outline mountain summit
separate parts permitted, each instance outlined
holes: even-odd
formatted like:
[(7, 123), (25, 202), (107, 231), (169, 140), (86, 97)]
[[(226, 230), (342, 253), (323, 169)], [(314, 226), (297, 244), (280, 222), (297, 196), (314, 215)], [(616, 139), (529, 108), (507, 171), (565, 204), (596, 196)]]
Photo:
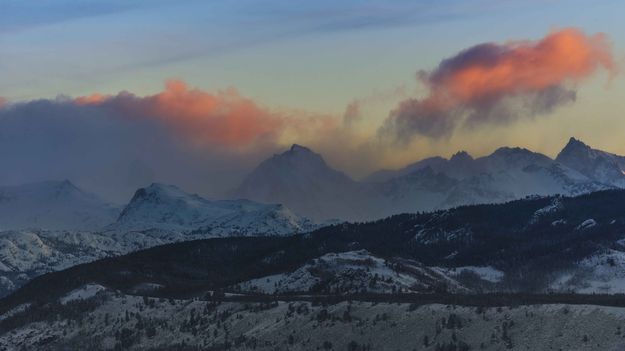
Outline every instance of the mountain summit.
[(470, 204), (504, 202), (532, 195), (543, 196), (557, 194), (575, 195), (615, 187), (625, 187), (625, 158), (591, 148), (576, 139), (572, 138), (556, 160), (537, 152), (517, 147), (501, 147), (489, 155), (475, 158), (462, 150), (448, 159), (436, 156), (418, 161), (398, 170), (377, 171), (360, 183), (327, 165), (322, 156), (305, 147), (297, 145), (264, 161), (249, 175), (235, 192), (236, 196), (271, 203), (282, 203), (300, 213), (316, 219), (338, 218), (348, 220), (367, 220), (405, 212), (429, 211)]
[(332, 171), (320, 154), (314, 152), (308, 148), (294, 143), (287, 151), (281, 154), (274, 155), (270, 160), (272, 166), (287, 165), (291, 168), (294, 168), (300, 171), (327, 172), (331, 173)]
[(269, 203), (282, 203), (299, 213), (304, 213), (315, 220), (324, 220), (336, 218), (352, 219), (361, 218), (367, 212), (365, 207), (370, 205), (366, 196), (361, 189), (361, 185), (343, 173), (328, 166), (322, 156), (303, 146), (293, 144), (290, 149), (280, 154), (276, 154), (264, 161), (246, 177), (242, 184), (235, 190), (234, 196)]
[(188, 232), (192, 231), (205, 232), (205, 237), (216, 236), (253, 235), (287, 235), (309, 231), (316, 227), (308, 220), (298, 216), (282, 205), (268, 204), (262, 204), (247, 200), (221, 200), (211, 201), (194, 194), (190, 194), (173, 185), (154, 183), (147, 187), (138, 189), (129, 204), (124, 208), (117, 221), (109, 228), (119, 230), (136, 230), (157, 229)]
[(312, 155), (317, 156), (321, 159), (320, 155), (315, 153), (310, 149), (304, 146), (297, 144), (292, 144), (292, 145), (289, 150), (283, 154), (290, 155), (294, 155), (298, 154), (303, 155)]
[(568, 143), (558, 155), (556, 161), (580, 172), (588, 177), (608, 185), (616, 187), (625, 187), (625, 157), (592, 148), (579, 140), (571, 137)]

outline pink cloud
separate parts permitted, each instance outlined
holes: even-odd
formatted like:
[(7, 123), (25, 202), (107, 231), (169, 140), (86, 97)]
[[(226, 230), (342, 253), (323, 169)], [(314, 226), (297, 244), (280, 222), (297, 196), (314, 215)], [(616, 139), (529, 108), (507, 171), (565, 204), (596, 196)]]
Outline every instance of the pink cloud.
[(189, 88), (185, 82), (178, 80), (171, 80), (166, 83), (164, 91), (152, 95), (140, 97), (127, 92), (123, 92), (113, 95), (94, 94), (75, 98), (75, 103), (80, 105), (97, 106), (114, 110), (125, 116), (130, 116), (138, 118), (152, 118), (160, 120), (184, 137), (189, 138), (194, 142), (202, 144), (216, 144), (230, 146), (247, 146), (260, 139), (274, 137), (282, 131), (285, 125), (285, 118), (262, 107), (252, 100), (241, 96), (236, 90), (232, 89), (211, 93), (194, 88)]
[(525, 116), (531, 116), (549, 112), (560, 105), (574, 101), (576, 97), (575, 86), (603, 68), (613, 76), (618, 72), (606, 34), (587, 35), (574, 27), (553, 32), (538, 41), (515, 41), (502, 44), (488, 43), (477, 45), (441, 62), (433, 72), (419, 72), (418, 76), (430, 92), (425, 98), (404, 100), (392, 111), (383, 128), (384, 131), (390, 131), (401, 138), (408, 138), (416, 134), (438, 137), (449, 134), (460, 124), (474, 125), (505, 122)]

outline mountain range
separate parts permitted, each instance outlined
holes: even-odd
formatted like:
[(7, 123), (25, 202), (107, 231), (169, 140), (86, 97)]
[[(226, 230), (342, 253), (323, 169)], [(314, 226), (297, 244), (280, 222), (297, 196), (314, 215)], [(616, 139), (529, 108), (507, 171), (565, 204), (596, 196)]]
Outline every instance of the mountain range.
[(541, 294), (550, 293), (625, 293), (625, 190), (608, 190), (572, 197), (557, 196), (523, 199), (502, 204), (474, 205), (427, 213), (398, 215), (374, 222), (330, 225), (304, 235), (218, 238), (173, 243), (73, 267), (34, 278), (15, 293), (0, 301), (0, 313), (22, 304), (42, 304), (57, 299), (86, 284), (96, 284), (128, 294), (142, 292), (154, 297), (176, 298), (193, 296), (200, 297), (211, 291), (252, 295), (264, 294), (345, 295), (362, 293), (411, 294), (508, 292)]
[(376, 172), (362, 181), (356, 181), (328, 166), (321, 156), (302, 146), (294, 145), (287, 151), (266, 160), (249, 175), (234, 194), (239, 200), (209, 200), (195, 194), (187, 193), (175, 186), (155, 183), (137, 190), (128, 204), (122, 208), (110, 204), (78, 188), (69, 181), (50, 181), (0, 188), (0, 295), (9, 293), (36, 276), (82, 263), (169, 243), (219, 237), (244, 236), (281, 236), (310, 232), (324, 225), (340, 221), (319, 222), (331, 218), (363, 220), (402, 213), (412, 213), (456, 207), (460, 205), (504, 202), (532, 195), (577, 195), (605, 189), (622, 188), (625, 183), (625, 157), (590, 148), (573, 137), (555, 159), (520, 148), (500, 148), (488, 156), (473, 159), (467, 152), (459, 152), (449, 159), (434, 157), (422, 160), (399, 170)]
[[(531, 346), (537, 330), (544, 330), (545, 320), (559, 320), (543, 337), (558, 341), (557, 348), (568, 349), (573, 342), (592, 343), (599, 349), (615, 349), (622, 343), (623, 299), (625, 276), (625, 222), (624, 157), (588, 147), (573, 137), (555, 159), (520, 148), (501, 148), (487, 156), (475, 158), (462, 151), (449, 158), (432, 157), (398, 170), (377, 172), (359, 182), (328, 166), (320, 155), (299, 145), (262, 163), (234, 193), (251, 199), (211, 200), (184, 191), (175, 186), (155, 183), (137, 190), (126, 207), (115, 207), (81, 190), (68, 181), (38, 183), (2, 188), (0, 225), (0, 348), (41, 349), (203, 349), (209, 340), (216, 349), (240, 348), (255, 349), (261, 340), (266, 350), (294, 345), (317, 349), (333, 349), (332, 342), (348, 350), (368, 350), (372, 346), (340, 337), (344, 335), (380, 333), (427, 324), (417, 340), (428, 350), (511, 349), (518, 340)], [(318, 221), (329, 218), (367, 219), (394, 214), (379, 220), (363, 222)], [(413, 348), (415, 338), (397, 341), (388, 334), (397, 349)], [(587, 334), (589, 323), (595, 336), (580, 337), (580, 330)]]
[(265, 202), (281, 203), (299, 213), (315, 220), (324, 220), (334, 218), (353, 221), (369, 220), (399, 213), (426, 211), (449, 208), (462, 205), (503, 202), (534, 195), (544, 196), (557, 194), (576, 195), (600, 190), (625, 187), (625, 157), (594, 149), (572, 137), (555, 159), (523, 148), (501, 147), (488, 156), (474, 158), (462, 150), (448, 159), (441, 157), (426, 158), (398, 170), (384, 170), (373, 173), (362, 181), (356, 181), (327, 165), (322, 156), (303, 146), (294, 145), (287, 151), (265, 160), (252, 172), (234, 192), (234, 196)]
[(398, 170), (380, 170), (358, 181), (328, 166), (322, 156), (303, 146), (294, 145), (284, 153), (272, 156), (253, 170), (231, 194), (232, 200), (207, 200), (198, 195), (189, 194), (174, 186), (156, 183), (138, 190), (126, 207), (115, 206), (77, 187), (69, 181), (53, 181), (0, 187), (0, 230), (38, 229), (51, 230), (84, 230), (95, 231), (104, 229), (143, 230), (156, 228), (179, 231), (202, 230), (230, 232), (284, 234), (288, 231), (302, 232), (310, 229), (311, 220), (318, 222), (330, 220), (370, 220), (400, 213), (436, 210), (471, 204), (504, 202), (532, 195), (575, 195), (600, 190), (625, 187), (625, 157), (595, 149), (572, 137), (555, 159), (523, 148), (501, 147), (488, 156), (474, 158), (462, 150), (450, 158), (432, 157), (418, 161)]
[(17, 230), (62, 230), (99, 232), (115, 230), (122, 231), (135, 231), (155, 229), (179, 232), (188, 232), (194, 230), (203, 231), (212, 235), (249, 235), (253, 234), (282, 235), (308, 231), (315, 226), (312, 222), (295, 214), (287, 208), (279, 204), (265, 204), (243, 199), (239, 200), (208, 200), (198, 195), (187, 193), (173, 185), (154, 183), (144, 188), (138, 189), (128, 204), (122, 207), (111, 205), (95, 195), (83, 191), (68, 180), (62, 181), (47, 181), (16, 186), (8, 186), (0, 187), (0, 231)]
[(36, 276), (102, 258), (119, 255), (154, 246), (175, 242), (229, 236), (249, 236), (290, 235), (307, 232), (316, 229), (318, 225), (303, 217), (296, 215), (282, 205), (263, 204), (247, 200), (231, 200), (211, 201), (194, 194), (189, 194), (172, 185), (154, 184), (137, 190), (131, 201), (122, 209), (116, 208), (81, 190), (68, 181), (35, 183), (14, 187), (6, 187), (1, 190), (0, 217), (0, 296), (7, 294)]

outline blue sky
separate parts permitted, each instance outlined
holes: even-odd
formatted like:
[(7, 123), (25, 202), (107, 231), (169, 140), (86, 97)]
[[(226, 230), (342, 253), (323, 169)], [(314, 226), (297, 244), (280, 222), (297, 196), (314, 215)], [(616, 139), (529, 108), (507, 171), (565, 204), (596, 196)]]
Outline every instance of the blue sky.
[[(216, 88), (235, 85), (249, 95), (268, 99), (275, 104), (282, 87), (276, 80), (285, 78), (287, 84), (305, 86), (318, 75), (312, 71), (322, 71), (320, 79), (341, 74), (349, 64), (348, 72), (354, 73), (353, 86), (340, 87), (343, 94), (338, 96), (332, 90), (331, 102), (350, 99), (363, 93), (365, 83), (369, 90), (388, 88), (390, 84), (400, 84), (398, 76), (406, 80), (418, 69), (430, 67), (443, 57), (462, 48), (484, 41), (540, 37), (552, 27), (577, 26), (592, 32), (601, 31), (609, 33), (616, 42), (621, 42), (625, 27), (617, 17), (625, 11), (623, 1), (452, 1), (262, 1), (252, 0), (230, 1), (189, 1), (15, 0), (1, 0), (0, 5), (0, 76), (0, 95), (13, 99), (28, 99), (66, 94), (79, 94), (91, 91), (115, 91), (127, 89), (141, 93), (159, 89), (164, 79), (174, 77), (188, 80), (201, 87)], [(300, 107), (319, 107), (305, 96), (293, 96), (282, 104)], [(276, 66), (285, 68), (284, 76), (276, 71)], [(310, 90), (302, 89), (301, 94), (308, 95)], [(265, 87), (270, 79), (273, 87)]]

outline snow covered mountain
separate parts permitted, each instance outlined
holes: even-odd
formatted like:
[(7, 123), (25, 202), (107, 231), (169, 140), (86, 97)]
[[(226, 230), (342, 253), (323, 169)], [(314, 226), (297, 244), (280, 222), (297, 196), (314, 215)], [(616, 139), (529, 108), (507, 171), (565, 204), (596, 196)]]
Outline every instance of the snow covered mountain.
[(319, 226), (308, 219), (299, 216), (281, 205), (262, 204), (246, 200), (209, 201), (199, 196), (186, 193), (172, 185), (153, 184), (145, 188), (139, 189), (115, 221), (118, 211), (103, 204), (104, 211), (100, 211), (99, 200), (82, 192), (68, 182), (46, 182), (17, 187), (3, 188), (0, 217), (4, 228), (19, 228), (14, 230), (0, 230), (0, 296), (6, 295), (36, 276), (102, 258), (124, 254), (138, 250), (169, 243), (218, 237), (247, 236), (290, 235), (314, 230)]
[(570, 138), (569, 142), (561, 152), (557, 156), (556, 161), (578, 171), (588, 177), (605, 184), (621, 188), (625, 187), (625, 157), (599, 150), (593, 149), (581, 141), (574, 138)]
[(6, 186), (0, 187), (0, 230), (35, 228), (74, 230), (87, 230), (99, 228), (114, 221), (119, 213), (119, 209), (107, 203), (96, 196), (82, 191), (69, 181), (48, 181), (15, 186)]
[[(557, 194), (576, 195), (589, 192), (607, 189), (609, 186), (586, 176), (539, 153), (532, 152), (526, 149), (504, 147), (487, 156), (478, 158), (472, 161), (471, 172), (467, 172), (463, 176), (456, 174), (459, 183), (450, 191), (447, 199), (438, 208), (444, 208), (461, 205), (509, 201), (532, 195), (538, 195), (543, 196)], [(448, 173), (452, 171), (442, 171)]]
[[(281, 202), (301, 213), (318, 219), (339, 218), (347, 220), (364, 220), (380, 218), (398, 213), (427, 211), (471, 204), (504, 202), (533, 195), (550, 195), (557, 194), (574, 195), (617, 187), (625, 187), (625, 158), (586, 147), (572, 147), (570, 142), (558, 158), (554, 160), (545, 155), (521, 148), (503, 147), (484, 157), (474, 158), (464, 151), (458, 152), (449, 159), (433, 157), (419, 161), (399, 170), (386, 170), (373, 173), (362, 182), (352, 180), (342, 173), (332, 169), (324, 162), (321, 156), (304, 147), (294, 145), (289, 151), (266, 160), (250, 174), (235, 193), (240, 196), (266, 202)], [(596, 167), (587, 167), (588, 163)]]
[(0, 296), (6, 295), (35, 277), (43, 274), (68, 268), (75, 265), (93, 261), (105, 257), (123, 254), (140, 248), (149, 247), (143, 243), (138, 243), (134, 240), (119, 241), (111, 237), (95, 233), (78, 231), (15, 230), (0, 232)]
[(336, 218), (346, 219), (361, 218), (367, 217), (371, 213), (370, 207), (376, 205), (371, 200), (364, 186), (353, 180), (346, 175), (329, 167), (320, 155), (303, 146), (294, 144), (291, 148), (282, 154), (278, 154), (262, 162), (243, 182), (234, 192), (234, 196), (267, 203), (281, 203), (297, 212), (318, 220), (324, 220)]
[[(448, 160), (443, 158), (431, 158), (416, 163), (394, 173), (384, 173), (388, 180), (371, 184), (381, 190), (381, 198), (387, 202), (382, 213), (388, 214), (449, 208), (461, 205), (504, 202), (532, 195), (545, 195), (560, 194), (575, 195), (610, 188), (610, 185), (590, 178), (541, 154), (526, 149), (503, 147), (498, 149), (490, 155), (474, 159), (465, 152), (460, 152)], [(377, 178), (381, 180), (379, 172)]]
[(475, 164), (472, 156), (465, 151), (459, 151), (449, 159), (438, 156), (430, 157), (416, 162), (398, 170), (383, 170), (377, 171), (364, 178), (363, 182), (372, 183), (381, 183), (386, 182), (394, 178), (399, 178), (423, 169), (429, 168), (438, 173), (444, 173), (455, 178), (463, 178), (469, 175), (480, 173)]
[(315, 229), (316, 225), (309, 220), (298, 216), (288, 209), (281, 205), (263, 204), (247, 200), (225, 200), (211, 201), (194, 194), (188, 194), (175, 186), (154, 183), (147, 187), (137, 190), (129, 204), (124, 208), (117, 221), (107, 228), (119, 231), (131, 231), (154, 229), (199, 234), (204, 237), (213, 236), (258, 235), (287, 235), (305, 232)]

